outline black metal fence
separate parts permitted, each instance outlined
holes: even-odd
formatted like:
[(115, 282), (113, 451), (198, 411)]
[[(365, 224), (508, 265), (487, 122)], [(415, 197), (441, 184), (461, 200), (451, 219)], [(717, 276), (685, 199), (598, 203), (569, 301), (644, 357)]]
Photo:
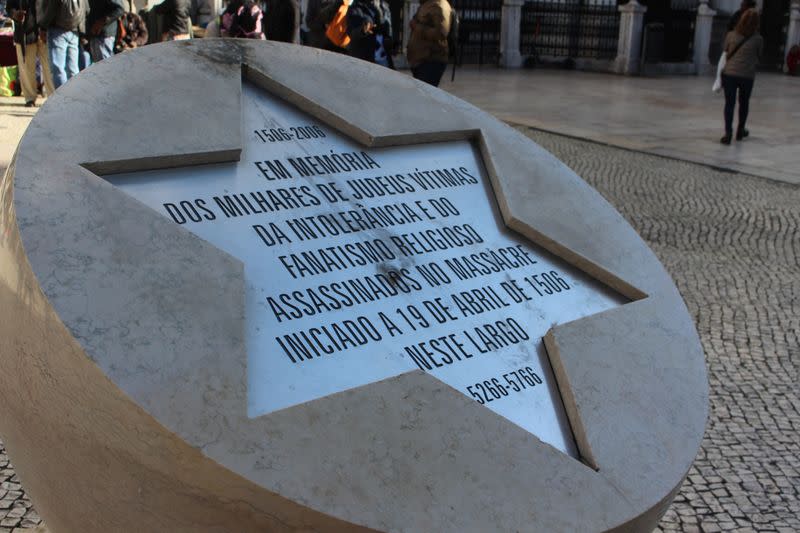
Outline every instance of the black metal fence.
[(761, 14), (761, 33), (764, 41), (761, 59), (761, 67), (766, 70), (782, 70), (788, 51), (785, 47), (789, 22), (789, 14), (790, 0), (769, 0), (764, 2)]
[(521, 34), (521, 54), (535, 57), (548, 56), (579, 58), (612, 59), (616, 56), (618, 40), (620, 15), (618, 11), (618, 2), (614, 0), (604, 2), (596, 0), (533, 0), (525, 3), (522, 9)]
[(641, 0), (640, 2), (648, 8), (644, 20), (645, 24), (657, 29), (663, 33), (663, 48), (657, 56), (650, 58), (656, 61), (676, 63), (681, 62), (691, 62), (693, 58), (693, 50), (695, 26), (698, 0)]
[(460, 16), (458, 63), (483, 64), (496, 64), (499, 58), (502, 0), (456, 0), (452, 3)]
[(394, 54), (398, 54), (402, 52), (402, 46), (404, 35), (405, 24), (404, 21), (404, 0), (388, 0), (390, 11), (392, 25), (394, 46), (390, 53)]

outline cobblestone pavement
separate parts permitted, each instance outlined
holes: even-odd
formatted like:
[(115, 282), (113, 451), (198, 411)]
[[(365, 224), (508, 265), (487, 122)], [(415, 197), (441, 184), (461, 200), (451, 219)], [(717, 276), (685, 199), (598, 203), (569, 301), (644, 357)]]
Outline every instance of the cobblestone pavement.
[[(616, 206), (652, 247), (673, 276), (695, 320), (705, 349), (710, 381), (710, 417), (703, 446), (677, 498), (661, 521), (660, 531), (800, 531), (800, 386), (798, 382), (800, 318), (800, 188), (745, 175), (721, 172), (702, 166), (633, 152), (522, 128), (525, 133), (566, 162)], [(15, 533), (39, 521), (21, 489), (0, 443), (0, 533)]]
[(720, 172), (702, 166), (613, 148), (531, 130), (521, 130), (560, 158), (604, 195), (642, 235), (673, 276), (695, 320), (706, 355), (710, 384), (710, 416), (702, 448), (677, 498), (660, 523), (663, 531), (800, 531), (800, 388), (798, 384), (800, 313), (800, 188), (745, 175)]
[(17, 532), (36, 527), (41, 521), (24, 491), (5, 452), (2, 441), (0, 441), (0, 533)]

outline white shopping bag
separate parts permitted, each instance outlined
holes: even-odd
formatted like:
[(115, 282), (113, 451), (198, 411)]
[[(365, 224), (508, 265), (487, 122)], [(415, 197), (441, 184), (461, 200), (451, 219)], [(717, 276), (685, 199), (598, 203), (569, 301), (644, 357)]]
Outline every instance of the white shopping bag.
[(712, 87), (712, 91), (716, 93), (720, 92), (722, 88), (721, 76), (726, 64), (727, 58), (727, 54), (723, 51), (721, 55), (717, 66), (716, 77), (715, 81)]

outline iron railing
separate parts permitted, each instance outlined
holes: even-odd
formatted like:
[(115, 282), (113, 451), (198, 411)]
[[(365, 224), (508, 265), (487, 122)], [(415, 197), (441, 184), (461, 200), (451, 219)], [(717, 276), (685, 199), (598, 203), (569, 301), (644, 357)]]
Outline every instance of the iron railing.
[(405, 25), (404, 18), (404, 0), (388, 0), (390, 11), (393, 34), (393, 49), (386, 51), (393, 55), (402, 53), (402, 47), (404, 36)]
[(535, 57), (548, 56), (578, 58), (611, 59), (616, 56), (619, 30), (619, 19), (618, 4), (616, 0), (533, 0), (525, 3), (522, 9), (521, 34), (521, 54)]
[(660, 56), (653, 59), (671, 63), (688, 62), (693, 61), (693, 51), (695, 24), (697, 12), (697, 0), (641, 0), (640, 2), (648, 8), (644, 20), (645, 24), (660, 24), (663, 28), (663, 49)]
[(502, 0), (456, 0), (451, 3), (460, 17), (458, 54), (458, 63), (496, 64), (499, 59), (501, 16)]
[(761, 14), (761, 25), (760, 32), (763, 38), (763, 49), (761, 57), (761, 68), (768, 70), (782, 70), (785, 63), (786, 56), (788, 52), (785, 48), (789, 23), (790, 0), (770, 0), (764, 2)]

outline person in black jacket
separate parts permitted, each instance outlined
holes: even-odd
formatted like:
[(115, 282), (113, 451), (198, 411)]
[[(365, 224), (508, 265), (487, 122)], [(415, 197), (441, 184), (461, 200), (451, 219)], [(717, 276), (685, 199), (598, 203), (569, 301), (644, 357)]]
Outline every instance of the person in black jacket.
[(329, 21), (323, 21), (320, 15), (322, 10), (323, 4), (322, 0), (308, 0), (304, 16), (304, 20), (308, 31), (304, 38), (304, 44), (318, 48), (325, 48), (327, 40), (324, 35), (325, 29), (325, 24)]
[(119, 18), (126, 11), (122, 0), (89, 0), (89, 12), (86, 23), (89, 36), (89, 44), (92, 62), (98, 62), (113, 55)]
[(370, 62), (376, 63), (376, 52), (381, 46), (388, 51), (393, 49), (393, 36), (390, 10), (386, 0), (354, 0), (348, 11), (347, 18), (348, 33), (351, 39), (348, 49), (349, 55)]
[(38, 23), (35, 0), (9, 0), (6, 5), (6, 9), (15, 23), (13, 40), (15, 44), (19, 69), (19, 78), (26, 107), (35, 107), (38, 94), (36, 78), (36, 58), (41, 62), (43, 82), (48, 96), (54, 93), (54, 87), (48, 59), (47, 45), (41, 35)]
[(338, 46), (331, 42), (326, 35), (327, 26), (332, 20), (342, 3), (342, 0), (309, 0), (305, 17), (306, 24), (309, 30), (307, 36), (307, 44), (314, 47), (345, 54), (348, 54), (347, 50)]
[(295, 43), (299, 43), (300, 13), (300, 8), (298, 0), (267, 0), (265, 11), (265, 34), (267, 40)]
[(161, 41), (182, 40), (190, 38), (191, 22), (189, 14), (191, 5), (190, 0), (165, 0), (165, 1), (153, 7), (152, 11), (156, 13), (164, 16), (164, 30)]

